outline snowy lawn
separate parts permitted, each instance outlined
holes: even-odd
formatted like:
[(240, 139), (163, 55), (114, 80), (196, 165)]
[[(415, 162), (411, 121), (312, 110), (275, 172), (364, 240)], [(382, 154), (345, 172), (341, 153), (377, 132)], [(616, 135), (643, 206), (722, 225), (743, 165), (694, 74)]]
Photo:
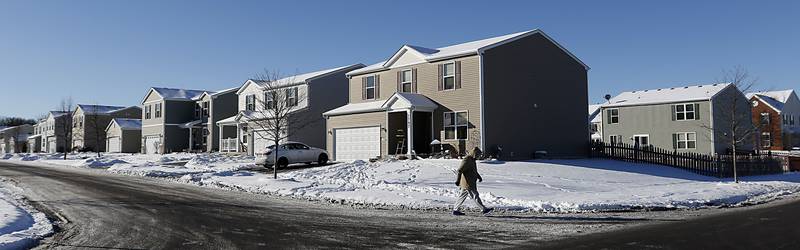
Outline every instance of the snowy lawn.
[[(524, 162), (508, 162), (488, 161), (479, 163), (478, 168), (485, 181), (477, 186), (486, 205), (506, 210), (544, 212), (573, 212), (668, 208), (697, 208), (715, 206), (730, 206), (766, 202), (781, 196), (800, 191), (800, 174), (796, 173), (745, 178), (737, 184), (728, 179), (719, 179), (697, 175), (673, 168), (655, 165), (629, 163), (609, 160), (585, 159)], [(388, 206), (421, 209), (449, 209), (460, 191), (455, 185), (455, 171), (460, 164), (460, 160), (413, 160), (370, 163), (362, 162), (343, 163), (282, 173), (277, 180), (272, 179), (270, 174), (254, 171), (253, 157), (233, 157), (217, 154), (188, 154), (150, 155), (106, 154), (100, 158), (85, 154), (75, 154), (65, 161), (45, 155), (5, 155), (7, 160), (32, 161), (80, 167), (103, 168), (116, 173), (156, 177), (166, 177), (179, 182), (258, 193), (264, 193), (316, 200), (371, 206)]]
[(23, 196), (20, 194), (21, 190), (12, 184), (8, 183), (6, 179), (0, 178), (0, 249), (18, 249), (32, 246), (37, 240), (48, 235), (53, 232), (53, 228), (49, 221), (43, 213), (37, 211), (23, 201)]

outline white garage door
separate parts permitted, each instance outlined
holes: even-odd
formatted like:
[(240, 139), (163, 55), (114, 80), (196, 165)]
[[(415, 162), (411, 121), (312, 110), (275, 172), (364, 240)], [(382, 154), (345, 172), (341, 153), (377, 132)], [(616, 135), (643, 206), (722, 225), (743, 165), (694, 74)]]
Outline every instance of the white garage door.
[(47, 139), (47, 152), (50, 153), (56, 153), (57, 149), (56, 137), (52, 137)]
[(380, 156), (380, 127), (375, 127), (336, 129), (334, 131), (334, 159), (338, 161), (364, 160)]
[(159, 153), (159, 149), (161, 144), (161, 138), (158, 136), (147, 136), (145, 140), (145, 153), (148, 154), (155, 154)]
[(121, 147), (120, 138), (118, 137), (111, 137), (107, 139), (107, 151), (111, 153), (116, 153), (121, 152)]

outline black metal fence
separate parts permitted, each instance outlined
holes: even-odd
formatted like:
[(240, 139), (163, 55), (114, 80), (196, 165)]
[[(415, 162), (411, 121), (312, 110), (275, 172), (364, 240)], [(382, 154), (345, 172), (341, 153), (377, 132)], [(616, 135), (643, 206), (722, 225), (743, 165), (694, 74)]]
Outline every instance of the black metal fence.
[[(595, 158), (605, 158), (630, 162), (658, 164), (674, 167), (702, 175), (723, 178), (733, 177), (733, 155), (709, 155), (690, 152), (682, 152), (649, 146), (642, 146), (620, 143), (615, 144), (593, 141), (590, 147), (590, 157)], [(782, 173), (786, 171), (779, 158), (769, 155), (736, 155), (737, 172), (738, 176), (744, 176), (774, 174)]]

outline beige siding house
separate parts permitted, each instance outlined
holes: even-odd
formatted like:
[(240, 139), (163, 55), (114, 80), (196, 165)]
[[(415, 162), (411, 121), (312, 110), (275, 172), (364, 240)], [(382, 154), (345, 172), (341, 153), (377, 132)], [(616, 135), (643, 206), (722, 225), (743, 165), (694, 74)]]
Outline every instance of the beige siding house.
[(38, 121), (34, 126), (33, 124), (33, 131), (32, 135), (28, 138), (28, 153), (38, 153), (42, 152), (42, 132), (44, 127), (45, 119), (43, 119)]
[(141, 151), (141, 119), (119, 118), (113, 118), (105, 130), (106, 134), (106, 152), (113, 153), (137, 153)]
[(78, 104), (72, 115), (72, 124), (73, 128), (72, 135), (72, 149), (83, 151), (106, 152), (106, 129), (113, 118), (141, 118), (141, 108), (137, 106), (126, 107), (122, 106), (90, 105)]
[(49, 153), (65, 152), (70, 150), (69, 145), (71, 145), (71, 137), (66, 136), (65, 130), (68, 126), (72, 126), (71, 121), (71, 112), (55, 111), (50, 111), (43, 124), (40, 123), (42, 140), (42, 151)]
[[(348, 80), (344, 73), (364, 67), (363, 63), (345, 66), (295, 75), (280, 79), (272, 84), (256, 80), (248, 80), (238, 89), (238, 110), (237, 114), (217, 122), (221, 133), (225, 132), (222, 139), (221, 151), (228, 152), (245, 152), (251, 155), (263, 153), (270, 144), (270, 139), (266, 137), (262, 127), (253, 121), (265, 115), (266, 96), (272, 91), (287, 91), (294, 93), (296, 97), (301, 97), (292, 109), (292, 116), (304, 118), (290, 120), (303, 120), (303, 124), (288, 124), (286, 129), (290, 132), (285, 140), (301, 142), (313, 147), (325, 148), (325, 124), (322, 113), (326, 111), (343, 105), (348, 102)], [(234, 133), (230, 134), (228, 129), (233, 129)]]
[(529, 159), (537, 152), (557, 157), (585, 156), (589, 138), (588, 128), (586, 124), (587, 88), (587, 66), (539, 29), (512, 34), (438, 48), (404, 45), (387, 60), (347, 73), (350, 80), (348, 104), (324, 113), (327, 125), (326, 146), (336, 160), (354, 160), (396, 155), (427, 154), (436, 149), (430, 145), (440, 141), (445, 148), (463, 154), (468, 148), (479, 147), (492, 154), (501, 156), (505, 159)]

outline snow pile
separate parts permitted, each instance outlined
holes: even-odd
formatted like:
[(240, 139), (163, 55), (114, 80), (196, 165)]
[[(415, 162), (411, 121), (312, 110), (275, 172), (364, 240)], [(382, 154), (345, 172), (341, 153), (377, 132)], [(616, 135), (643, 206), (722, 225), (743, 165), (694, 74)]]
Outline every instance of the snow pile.
[(23, 202), (24, 198), (19, 194), (21, 190), (7, 182), (4, 178), (0, 178), (0, 249), (17, 249), (31, 247), (40, 239), (48, 235), (53, 232), (53, 228), (44, 214), (34, 209), (29, 205)]

